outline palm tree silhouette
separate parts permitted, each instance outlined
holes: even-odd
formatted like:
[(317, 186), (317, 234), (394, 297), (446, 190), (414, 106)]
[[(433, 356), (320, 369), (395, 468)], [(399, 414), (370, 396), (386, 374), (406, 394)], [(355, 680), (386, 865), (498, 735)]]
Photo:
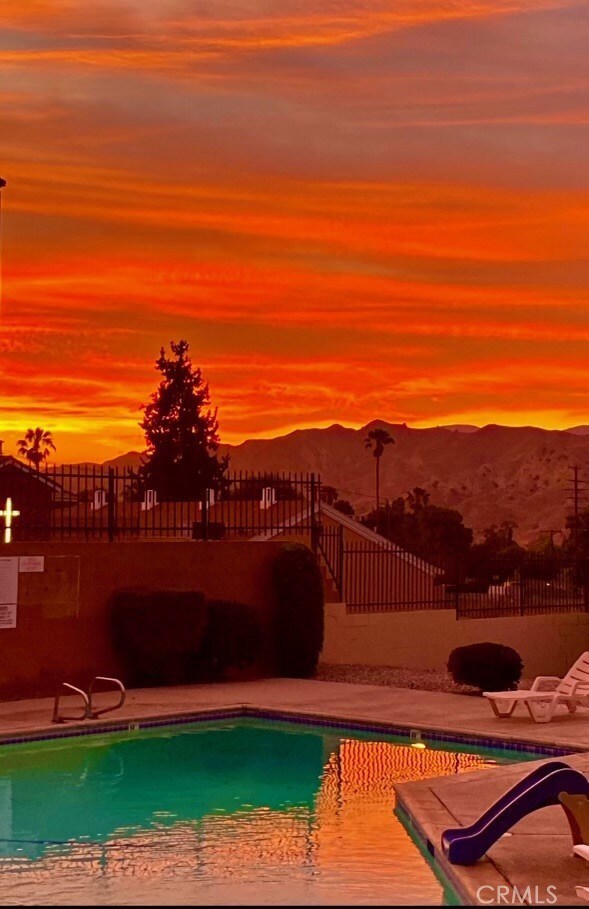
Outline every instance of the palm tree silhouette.
[(384, 451), (385, 446), (394, 444), (394, 440), (387, 430), (377, 428), (370, 431), (365, 440), (365, 447), (373, 451), (373, 455), (375, 459), (376, 477), (376, 511), (380, 506), (380, 480), (379, 476), (380, 460)]
[(24, 438), (17, 441), (18, 451), (19, 456), (24, 458), (35, 466), (36, 470), (39, 471), (41, 463), (47, 459), (51, 450), (55, 451), (56, 449), (51, 432), (45, 431), (38, 426), (35, 430), (30, 428), (26, 431)]

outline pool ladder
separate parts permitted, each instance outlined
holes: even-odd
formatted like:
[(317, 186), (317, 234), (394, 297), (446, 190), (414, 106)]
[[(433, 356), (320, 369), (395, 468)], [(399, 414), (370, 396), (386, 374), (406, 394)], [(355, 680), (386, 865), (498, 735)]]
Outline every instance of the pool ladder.
[[(52, 723), (62, 723), (73, 720), (95, 719), (105, 713), (120, 709), (124, 705), (126, 697), (126, 690), (122, 682), (116, 678), (97, 676), (92, 679), (87, 695), (84, 690), (66, 682), (62, 682), (55, 695)], [(93, 709), (92, 702), (96, 682), (107, 682), (112, 683), (120, 689), (120, 697), (119, 701), (116, 705), (100, 709)], [(73, 693), (80, 695), (83, 700), (84, 706), (83, 713), (78, 716), (63, 716), (59, 711), (59, 706), (60, 698), (67, 693)], [(66, 692), (62, 689), (69, 689)]]

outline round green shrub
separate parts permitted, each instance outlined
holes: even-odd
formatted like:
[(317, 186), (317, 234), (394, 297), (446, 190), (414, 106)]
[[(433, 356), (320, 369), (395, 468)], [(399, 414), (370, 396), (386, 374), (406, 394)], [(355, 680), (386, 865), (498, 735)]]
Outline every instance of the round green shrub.
[(520, 655), (510, 646), (489, 642), (482, 642), (455, 648), (450, 654), (447, 665), (448, 671), (456, 683), (478, 688), (482, 691), (495, 691), (512, 690), (517, 688), (523, 669), (523, 665)]
[(310, 549), (302, 544), (285, 544), (275, 559), (272, 576), (276, 600), (275, 639), (278, 674), (286, 677), (305, 678), (314, 676), (323, 645), (324, 623), (324, 594), (322, 577), (316, 558)]

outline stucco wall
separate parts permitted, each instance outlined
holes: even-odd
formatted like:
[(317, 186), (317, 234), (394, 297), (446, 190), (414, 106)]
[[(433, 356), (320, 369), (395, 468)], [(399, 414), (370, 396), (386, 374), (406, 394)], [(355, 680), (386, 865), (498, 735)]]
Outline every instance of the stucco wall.
[(1, 556), (42, 555), (45, 559), (45, 571), (41, 574), (20, 573), (16, 629), (0, 628), (0, 697), (53, 694), (56, 682), (67, 681), (84, 686), (95, 675), (118, 675), (120, 667), (111, 645), (107, 607), (111, 593), (117, 588), (135, 586), (165, 589), (202, 590), (208, 597), (236, 600), (256, 606), (265, 624), (270, 623), (273, 613), (273, 598), (270, 573), (272, 564), (281, 544), (277, 542), (257, 543), (128, 542), (122, 543), (55, 543), (16, 543), (0, 548)]
[(453, 610), (442, 610), (369, 614), (348, 614), (344, 603), (327, 603), (325, 618), (325, 642), (321, 658), (324, 662), (344, 664), (385, 665), (423, 669), (444, 669), (450, 650), (457, 646), (484, 641), (491, 641), (512, 646), (522, 655), (525, 675), (549, 674), (562, 675), (583, 651), (589, 649), (589, 614), (572, 614), (457, 620)]

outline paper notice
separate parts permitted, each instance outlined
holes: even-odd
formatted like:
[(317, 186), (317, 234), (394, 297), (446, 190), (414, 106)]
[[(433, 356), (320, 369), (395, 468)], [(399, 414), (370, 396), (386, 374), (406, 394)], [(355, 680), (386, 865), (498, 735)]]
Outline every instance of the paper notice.
[(44, 563), (44, 556), (21, 556), (19, 559), (19, 573), (44, 572), (45, 568)]
[(15, 604), (0, 605), (0, 629), (16, 628), (17, 609), (17, 605)]
[(18, 557), (0, 557), (0, 605), (12, 605), (17, 603), (18, 587), (18, 565), (19, 561)]

